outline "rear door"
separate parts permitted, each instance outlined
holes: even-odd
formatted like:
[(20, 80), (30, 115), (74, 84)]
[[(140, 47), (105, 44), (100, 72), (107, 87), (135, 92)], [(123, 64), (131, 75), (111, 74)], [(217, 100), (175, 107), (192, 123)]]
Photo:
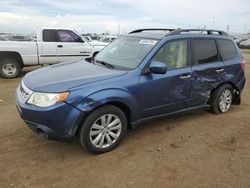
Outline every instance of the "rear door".
[(86, 41), (85, 41), (75, 33), (73, 31), (69, 30), (57, 30), (58, 38), (57, 46), (58, 60), (60, 62), (71, 60), (79, 60), (90, 56), (92, 50), (90, 44)]
[(211, 38), (191, 38), (192, 58), (192, 63), (193, 77), (190, 95), (192, 96), (189, 102), (189, 106), (205, 105), (208, 101), (210, 96), (211, 91), (221, 83), (223, 82), (224, 78), (224, 65), (219, 55), (216, 44), (215, 40)]
[(226, 78), (228, 82), (229, 81), (235, 84), (237, 84), (241, 79), (243, 82), (244, 78), (244, 72), (242, 68), (241, 67), (241, 63), (243, 60), (242, 56), (238, 50), (235, 43), (232, 40), (228, 39), (216, 39), (219, 49), (224, 65), (225, 73), (227, 74)]

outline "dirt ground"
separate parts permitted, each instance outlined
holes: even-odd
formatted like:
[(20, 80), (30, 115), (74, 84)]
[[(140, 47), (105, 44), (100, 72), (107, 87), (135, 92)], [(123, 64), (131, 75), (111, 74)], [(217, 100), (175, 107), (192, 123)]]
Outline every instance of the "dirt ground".
[[(7, 80), (0, 79), (0, 183), (0, 187), (193, 187), (230, 187), (234, 188), (245, 187), (250, 187), (250, 87), (247, 83), (242, 96), (242, 105), (233, 107), (228, 113), (221, 115), (215, 115), (205, 111), (198, 111), (179, 116), (165, 118), (147, 123), (138, 127), (134, 130), (129, 130), (124, 140), (119, 147), (111, 152), (100, 155), (94, 155), (84, 152), (76, 140), (69, 144), (45, 140), (31, 131), (20, 118), (15, 106), (14, 92), (21, 79)], [(247, 61), (247, 79), (250, 80), (250, 50), (244, 50), (244, 55)]]

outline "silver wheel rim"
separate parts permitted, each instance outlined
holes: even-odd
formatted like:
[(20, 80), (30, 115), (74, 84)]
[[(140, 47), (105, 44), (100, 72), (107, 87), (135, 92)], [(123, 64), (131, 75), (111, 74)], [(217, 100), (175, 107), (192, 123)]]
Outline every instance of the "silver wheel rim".
[(3, 73), (6, 75), (11, 76), (15, 74), (17, 70), (16, 68), (13, 64), (7, 63), (8, 64), (4, 64), (2, 68)]
[(122, 127), (121, 121), (116, 115), (112, 114), (105, 114), (98, 118), (92, 126), (90, 130), (90, 138), (91, 142), (95, 147), (100, 148), (105, 148), (109, 147), (115, 143), (118, 139), (121, 133)]
[(224, 112), (228, 111), (231, 105), (232, 99), (232, 94), (230, 90), (228, 89), (227, 89), (223, 91), (220, 97), (219, 106), (219, 110), (220, 108), (221, 112)]

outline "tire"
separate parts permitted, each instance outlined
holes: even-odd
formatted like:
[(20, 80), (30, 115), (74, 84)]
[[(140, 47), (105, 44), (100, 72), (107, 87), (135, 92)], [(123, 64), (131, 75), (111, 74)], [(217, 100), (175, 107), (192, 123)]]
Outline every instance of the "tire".
[(79, 133), (79, 141), (84, 149), (92, 153), (97, 154), (104, 153), (113, 150), (121, 141), (126, 132), (127, 128), (127, 119), (123, 111), (117, 107), (110, 105), (105, 105), (95, 110), (88, 115), (81, 127)]
[(211, 104), (210, 111), (214, 113), (215, 114), (219, 114), (227, 112), (230, 108), (232, 104), (233, 98), (233, 90), (232, 86), (228, 84), (225, 84), (221, 86), (214, 91), (211, 96)]
[(4, 78), (9, 79), (15, 78), (20, 76), (22, 68), (20, 62), (14, 58), (4, 57), (4, 58), (0, 60), (0, 76)]

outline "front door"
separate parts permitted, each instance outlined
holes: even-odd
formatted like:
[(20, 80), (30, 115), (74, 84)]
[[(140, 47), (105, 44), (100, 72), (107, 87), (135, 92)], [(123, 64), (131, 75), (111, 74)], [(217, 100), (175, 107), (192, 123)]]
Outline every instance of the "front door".
[(187, 102), (189, 98), (191, 82), (192, 78), (192, 71), (188, 64), (188, 40), (184, 39), (178, 40), (169, 41), (160, 48), (156, 53), (150, 62), (158, 61), (166, 64), (168, 69), (165, 74), (142, 74), (139, 81), (140, 87), (140, 94), (139, 96), (140, 106), (143, 113), (143, 118), (160, 115), (173, 112), (187, 107)]
[(90, 45), (87, 41), (83, 41), (79, 36), (72, 31), (68, 30), (59, 30), (57, 31), (58, 35), (57, 49), (58, 57), (58, 61), (61, 62), (62, 62), (70, 60), (79, 60), (90, 56), (92, 50)]

